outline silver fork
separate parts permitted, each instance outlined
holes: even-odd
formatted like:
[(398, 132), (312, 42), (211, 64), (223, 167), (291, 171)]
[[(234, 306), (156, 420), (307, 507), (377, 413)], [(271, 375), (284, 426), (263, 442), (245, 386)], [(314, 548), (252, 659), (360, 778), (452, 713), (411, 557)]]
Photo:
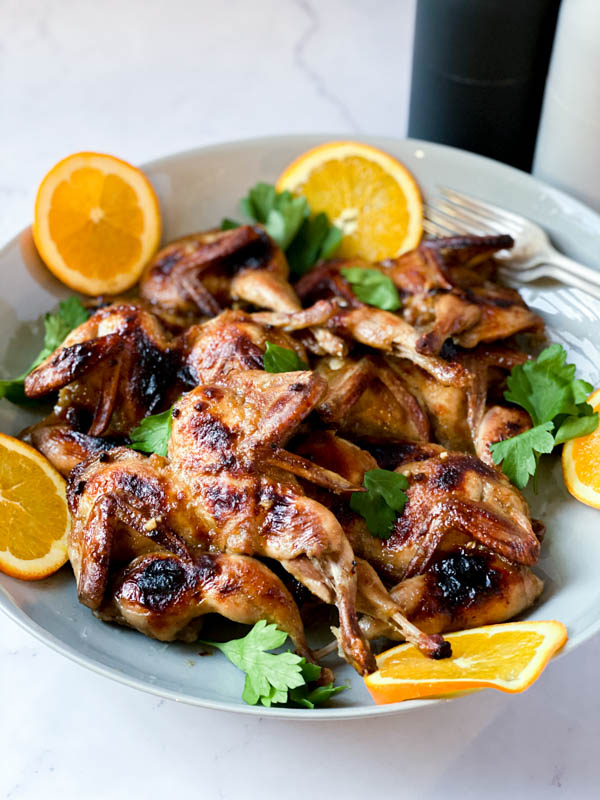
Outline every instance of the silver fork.
[(554, 248), (544, 230), (536, 224), (519, 215), (449, 188), (440, 188), (441, 198), (434, 204), (429, 204), (426, 209), (424, 228), (429, 235), (440, 236), (472, 234), (485, 235), (510, 234), (515, 241), (514, 248), (496, 253), (496, 257), (500, 260), (505, 277), (530, 282), (543, 277), (548, 277), (578, 288), (600, 299), (600, 271), (587, 267), (563, 255)]

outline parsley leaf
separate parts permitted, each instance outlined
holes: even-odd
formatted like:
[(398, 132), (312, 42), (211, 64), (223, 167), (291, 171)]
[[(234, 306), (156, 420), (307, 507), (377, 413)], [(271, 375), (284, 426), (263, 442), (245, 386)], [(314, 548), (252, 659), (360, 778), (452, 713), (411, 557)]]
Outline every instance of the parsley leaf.
[(314, 682), (319, 678), (321, 671), (321, 667), (317, 665), (309, 663), (303, 658), (301, 664), (302, 675), (305, 681), (304, 685), (289, 690), (289, 703), (302, 706), (313, 710), (318, 705), (323, 705), (333, 696), (347, 688), (347, 685), (336, 686), (332, 683), (322, 686), (318, 686), (311, 688), (309, 684)]
[(290, 372), (308, 370), (309, 366), (301, 359), (294, 350), (277, 345), (267, 340), (266, 347), (266, 351), (264, 355), (264, 367), (266, 372), (273, 373)]
[(343, 238), (343, 231), (335, 225), (330, 225), (329, 230), (321, 245), (320, 251), (318, 256), (318, 260), (322, 260), (329, 259), (335, 252), (338, 248)]
[(24, 405), (33, 404), (37, 401), (32, 400), (25, 395), (24, 386), (24, 378), (27, 373), (25, 373), (22, 377), (15, 379), (0, 380), (0, 399), (5, 398), (15, 405)]
[(288, 690), (304, 685), (305, 680), (302, 674), (301, 657), (289, 651), (278, 654), (267, 652), (283, 645), (287, 638), (287, 634), (277, 628), (275, 624), (268, 624), (263, 619), (255, 624), (248, 634), (244, 637), (223, 643), (208, 641), (202, 642), (220, 650), (236, 666), (247, 674), (241, 699), (253, 706), (259, 702), (268, 707), (274, 703), (288, 702)]
[(539, 454), (551, 452), (556, 443), (552, 434), (554, 425), (550, 420), (509, 439), (491, 444), (490, 449), (495, 464), (502, 463), (502, 470), (520, 490), (525, 487), (530, 477), (535, 474), (537, 467)]
[(308, 687), (301, 687), (290, 690), (289, 695), (290, 702), (312, 709), (319, 705), (324, 705), (331, 697), (347, 688), (347, 685), (335, 686), (332, 682), (324, 686), (318, 686), (312, 689), (308, 689)]
[(61, 344), (70, 332), (89, 319), (90, 313), (76, 296), (72, 296), (60, 303), (58, 311), (53, 314), (47, 313), (44, 320), (45, 328), (44, 347), (34, 363), (37, 366)]
[[(540, 453), (550, 453), (554, 446), (565, 442), (572, 438), (585, 435), (594, 431), (598, 424), (598, 415), (585, 400), (593, 388), (589, 383), (575, 377), (576, 365), (566, 363), (567, 353), (560, 344), (555, 343), (544, 349), (536, 359), (514, 367), (507, 381), (507, 390), (504, 394), (505, 399), (522, 407), (530, 414), (534, 425), (533, 429), (517, 436), (491, 445), (491, 452), (495, 464), (502, 463), (502, 470), (520, 489), (526, 485), (530, 476), (535, 475)], [(550, 447), (550, 437), (554, 443)]]
[(398, 516), (403, 510), (408, 498), (404, 491), (408, 488), (408, 480), (404, 475), (392, 471), (381, 469), (376, 469), (365, 472), (363, 485), (368, 491), (364, 493), (360, 492), (353, 493), (350, 500), (350, 507), (364, 518), (371, 535), (383, 539), (388, 539), (391, 535)]
[(246, 215), (263, 224), (266, 223), (269, 213), (275, 207), (276, 195), (277, 194), (274, 186), (263, 182), (259, 182), (249, 190), (248, 194), (241, 202), (242, 209)]
[(396, 287), (390, 277), (375, 269), (358, 267), (342, 268), (341, 273), (352, 286), (354, 294), (364, 303), (385, 310), (393, 311), (401, 308), (402, 303)]
[(267, 624), (265, 620), (259, 620), (245, 637), (222, 643), (200, 640), (203, 644), (218, 648), (237, 667), (247, 674), (241, 698), (250, 705), (261, 704), (268, 707), (274, 704), (285, 704), (289, 702), (309, 708), (322, 704), (347, 686), (336, 687), (331, 684), (321, 687), (310, 687), (320, 676), (321, 668), (290, 651), (279, 653), (267, 652), (282, 646), (287, 638), (287, 634), (277, 628), (275, 624)]
[(246, 214), (264, 225), (267, 232), (283, 250), (287, 248), (299, 230), (305, 218), (309, 216), (310, 210), (304, 197), (292, 195), (289, 191), (278, 193), (272, 185), (260, 182), (250, 189), (248, 195), (242, 201), (242, 208)]
[(523, 407), (530, 415), (535, 425), (554, 419), (560, 414), (579, 416), (577, 404), (584, 402), (593, 387), (586, 382), (575, 378), (575, 364), (566, 364), (567, 353), (560, 344), (553, 344), (541, 352), (537, 359), (514, 367), (507, 381), (508, 390), (504, 394), (506, 399)]
[(172, 407), (163, 412), (146, 417), (141, 422), (130, 434), (131, 443), (128, 447), (142, 452), (151, 453), (156, 453), (162, 456), (167, 456), (169, 439), (170, 439), (172, 424)]
[[(250, 189), (247, 196), (241, 200), (242, 209), (247, 216), (264, 225), (267, 232), (285, 252), (292, 272), (297, 275), (302, 275), (318, 261), (331, 256), (340, 244), (343, 235), (341, 230), (330, 224), (326, 214), (321, 212), (312, 217), (305, 197), (294, 195), (288, 191), (278, 193), (273, 185), (260, 182)], [(224, 219), (220, 226), (224, 231), (239, 224), (229, 219)]]
[(223, 231), (234, 229), (240, 227), (241, 223), (229, 218), (223, 218), (221, 222), (220, 229)]
[(566, 417), (562, 422), (555, 435), (555, 445), (561, 444), (573, 438), (584, 436), (595, 431), (598, 425), (598, 412), (590, 414), (585, 414), (579, 417), (571, 416)]
[(297, 234), (286, 251), (286, 256), (292, 273), (298, 276), (305, 274), (316, 262), (329, 257), (338, 247), (343, 236), (342, 230), (330, 224), (326, 214), (322, 212), (312, 217), (305, 219)]
[(27, 371), (16, 379), (0, 381), (0, 398), (4, 397), (13, 403), (21, 405), (33, 402), (24, 394), (24, 378), (39, 365), (60, 346), (69, 333), (88, 319), (90, 314), (77, 297), (72, 296), (60, 302), (57, 312), (46, 314), (44, 320), (44, 346)]

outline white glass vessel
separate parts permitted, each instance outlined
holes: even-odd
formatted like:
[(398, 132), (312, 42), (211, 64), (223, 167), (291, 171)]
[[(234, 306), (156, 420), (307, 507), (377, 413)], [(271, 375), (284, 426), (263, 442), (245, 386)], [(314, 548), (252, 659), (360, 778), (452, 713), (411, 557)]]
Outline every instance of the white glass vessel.
[(600, 211), (600, 0), (563, 0), (558, 23), (545, 94), (534, 160), (533, 175), (565, 190)]

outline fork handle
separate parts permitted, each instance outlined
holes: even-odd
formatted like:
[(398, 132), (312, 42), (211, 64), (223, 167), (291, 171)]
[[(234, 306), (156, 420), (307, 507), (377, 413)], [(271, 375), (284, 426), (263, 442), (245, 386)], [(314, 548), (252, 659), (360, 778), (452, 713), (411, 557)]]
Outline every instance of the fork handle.
[(579, 289), (591, 296), (600, 299), (600, 286), (563, 269), (546, 261), (544, 262), (538, 262), (537, 266), (531, 266), (524, 270), (514, 270), (506, 269), (506, 276), (511, 279), (528, 283), (544, 277), (551, 278), (561, 282), (565, 284)]
[[(540, 263), (546, 263), (554, 268), (560, 270), (564, 282), (574, 285), (585, 290), (589, 290), (595, 297), (600, 295), (592, 290), (592, 286), (600, 291), (600, 271), (588, 267), (554, 250), (548, 252), (547, 259), (540, 259)], [(573, 279), (579, 279), (576, 283)]]

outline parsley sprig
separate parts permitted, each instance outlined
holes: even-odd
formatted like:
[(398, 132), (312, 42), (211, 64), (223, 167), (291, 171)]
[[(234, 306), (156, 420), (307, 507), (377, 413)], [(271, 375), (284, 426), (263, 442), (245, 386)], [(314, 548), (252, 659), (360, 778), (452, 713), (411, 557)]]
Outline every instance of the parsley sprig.
[(551, 453), (555, 445), (555, 440), (552, 433), (554, 426), (550, 420), (523, 433), (509, 439), (492, 444), (491, 449), (493, 459), (496, 464), (502, 463), (502, 470), (519, 489), (524, 488), (528, 482), (530, 477), (536, 473), (540, 454)]
[(535, 476), (541, 454), (550, 453), (554, 447), (573, 438), (589, 434), (595, 430), (598, 424), (598, 415), (585, 400), (593, 387), (585, 381), (575, 377), (576, 365), (566, 363), (567, 353), (560, 344), (552, 344), (541, 352), (537, 359), (515, 366), (507, 380), (507, 389), (504, 394), (505, 399), (525, 409), (531, 417), (534, 427), (524, 433), (489, 446), (495, 464), (502, 464), (502, 470), (518, 488), (523, 489), (531, 476)]
[(274, 625), (262, 620), (257, 622), (245, 637), (221, 643), (201, 640), (203, 644), (217, 648), (237, 667), (246, 674), (242, 698), (247, 704), (254, 705), (260, 703), (264, 706), (269, 707), (274, 704), (285, 704), (290, 703), (310, 708), (321, 705), (346, 687), (329, 684), (325, 686), (312, 685), (320, 677), (321, 667), (308, 662), (302, 657), (290, 651), (279, 653), (269, 652), (282, 646), (287, 639), (287, 633), (280, 630)]
[(399, 473), (382, 469), (375, 469), (365, 472), (363, 483), (366, 492), (356, 492), (352, 494), (350, 501), (350, 507), (364, 518), (370, 533), (374, 536), (385, 540), (391, 536), (397, 518), (403, 511), (408, 498), (405, 492), (409, 485), (406, 477)]
[(273, 373), (290, 372), (308, 370), (309, 366), (300, 358), (294, 350), (277, 345), (267, 340), (264, 358), (264, 367), (266, 372)]
[[(309, 270), (317, 261), (331, 257), (339, 245), (343, 236), (342, 231), (330, 223), (326, 214), (322, 212), (312, 216), (305, 197), (294, 195), (288, 191), (277, 192), (274, 186), (260, 181), (248, 191), (248, 195), (241, 200), (241, 207), (246, 216), (264, 225), (267, 232), (284, 251), (293, 274), (299, 276)], [(241, 224), (229, 218), (225, 218), (220, 225), (223, 230), (234, 228)]]
[(0, 380), (0, 398), (4, 397), (13, 403), (22, 405), (31, 402), (24, 393), (24, 378), (39, 365), (60, 346), (69, 333), (87, 320), (91, 314), (76, 296), (72, 296), (60, 302), (58, 310), (53, 313), (46, 313), (44, 320), (44, 343), (42, 349), (29, 368), (22, 375), (15, 379)]
[(168, 452), (168, 445), (171, 434), (172, 424), (172, 416), (173, 406), (165, 411), (154, 415), (148, 416), (142, 420), (140, 424), (131, 432), (130, 437), (131, 442), (128, 447), (142, 452), (153, 453), (166, 457)]
[(343, 276), (351, 285), (354, 293), (363, 303), (385, 310), (394, 311), (400, 309), (402, 304), (397, 288), (390, 277), (375, 269), (359, 267), (348, 267), (341, 270)]

